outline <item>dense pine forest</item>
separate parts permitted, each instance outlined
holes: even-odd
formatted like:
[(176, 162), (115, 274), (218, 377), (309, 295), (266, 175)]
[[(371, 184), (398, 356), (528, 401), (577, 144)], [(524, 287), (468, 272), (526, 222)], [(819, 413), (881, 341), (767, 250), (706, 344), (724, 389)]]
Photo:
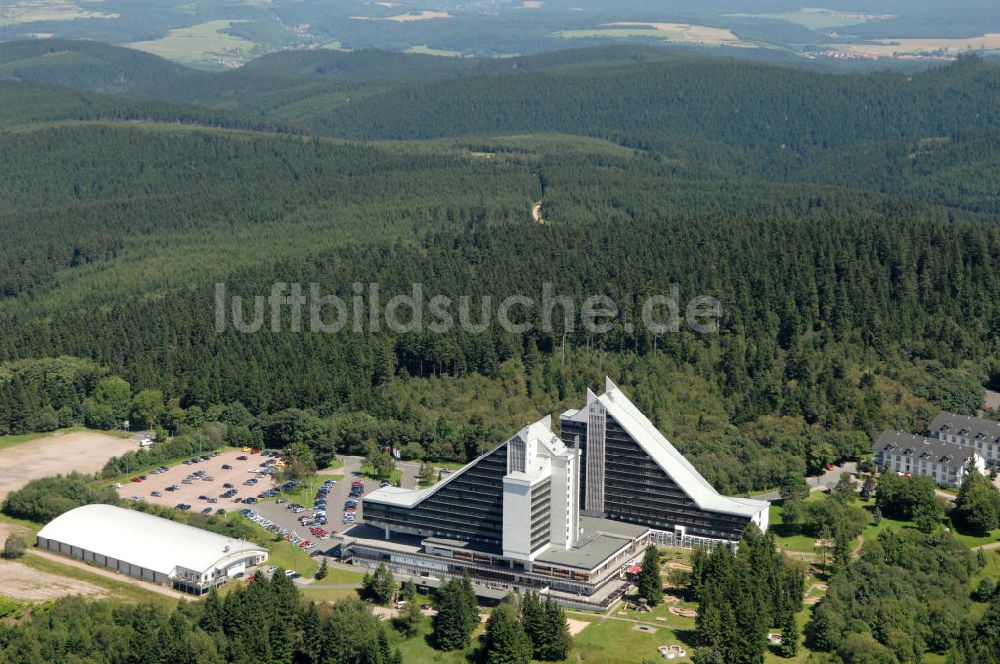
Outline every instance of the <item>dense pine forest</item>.
[[(970, 58), (919, 74), (831, 75), (744, 62), (658, 56), (655, 50), (590, 49), (579, 56), (534, 56), (512, 71), (416, 60), (413, 82), (383, 54), (274, 56), (238, 72), (204, 75), (113, 47), (66, 45), (89, 59), (40, 68), (38, 46), (4, 45), (7, 72), (79, 87), (79, 91), (16, 80), (0, 86), (5, 108), (34, 108), (4, 116), (0, 264), (0, 358), (3, 362), (1, 431), (15, 433), (88, 420), (86, 404), (103, 374), (123, 377), (132, 393), (154, 389), (165, 404), (209, 409), (242, 403), (255, 436), (266, 437), (268, 419), (299, 410), (324, 424), (328, 444), (356, 437), (353, 426), (382, 445), (416, 444), (424, 457), (467, 461), (531, 417), (577, 403), (607, 373), (627, 386), (660, 426), (721, 489), (743, 492), (773, 486), (788, 472), (815, 471), (829, 461), (859, 455), (885, 425), (919, 431), (938, 408), (974, 413), (987, 386), (1000, 384), (997, 200), (992, 185), (1000, 163), (998, 67)], [(212, 306), (216, 281), (238, 296), (267, 295), (273, 282), (315, 283), (347, 299), (352, 283), (379, 283), (386, 300), (420, 282), (429, 296), (542, 296), (543, 283), (579, 302), (595, 292), (611, 297), (620, 308), (608, 331), (594, 335), (557, 317), (555, 328), (512, 334), (491, 323), (481, 332), (360, 333), (216, 332)], [(652, 333), (634, 326), (646, 296), (667, 293), (675, 283), (683, 300), (710, 294), (723, 304), (718, 334)], [(135, 88), (225, 90), (234, 77), (246, 82), (240, 98), (142, 100), (106, 94), (112, 70)], [(84, 373), (68, 391), (51, 383), (70, 370)], [(545, 224), (530, 217), (536, 200)]]
[[(321, 51), (276, 53), (224, 74), (193, 71), (148, 55), (90, 42), (0, 43), (0, 428), (0, 436), (83, 426), (113, 430), (125, 419), (170, 441), (108, 462), (103, 481), (225, 444), (309, 447), (317, 464), (391, 445), (410, 460), (468, 462), (535, 418), (577, 406), (610, 375), (718, 490), (740, 495), (781, 487), (803, 522), (786, 510), (780, 533), (836, 542), (825, 602), (796, 628), (803, 572), (757, 532), (735, 557), (726, 548), (696, 559), (687, 591), (707, 605), (696, 638), (726, 661), (761, 662), (768, 628), (804, 629), (816, 662), (919, 662), (928, 651), (953, 661), (995, 661), (999, 593), (962, 594), (987, 563), (948, 534), (886, 529), (849, 555), (869, 519), (850, 486), (818, 504), (786, 489), (836, 461), (864, 457), (887, 426), (920, 433), (941, 408), (969, 415), (983, 408), (985, 389), (1000, 390), (1000, 66), (971, 57), (918, 73), (836, 74), (637, 47), (611, 47), (493, 60)], [(113, 649), (121, 662), (397, 662), (385, 628), (356, 600), (316, 609), (282, 575), (172, 610), (64, 598), (0, 628), (0, 656), (23, 662), (98, 661)], [(243, 298), (246, 320), (255, 296), (268, 296), (275, 284), (311, 286), (347, 302), (376, 283), (383, 303), (420, 285), (424, 300), (446, 295), (445, 313), (457, 321), (463, 296), (472, 301), (472, 326), (300, 330), (288, 305), (251, 334), (218, 319), (218, 292)], [(82, 502), (117, 501), (107, 489), (75, 475), (29, 483), (5, 507), (7, 515), (39, 522)], [(548, 326), (540, 306), (516, 309), (520, 332), (480, 313), (479, 303), (522, 294), (538, 304), (553, 294), (566, 297)], [(647, 298), (675, 293), (679, 301), (679, 327), (664, 332), (639, 325)], [(581, 305), (590, 295), (607, 296), (618, 307), (599, 332), (580, 325)], [(685, 305), (701, 295), (718, 301), (709, 331), (692, 329)], [(744, 659), (733, 624), (761, 633)], [(759, 590), (729, 591), (751, 569)], [(875, 508), (894, 518), (884, 486)]]

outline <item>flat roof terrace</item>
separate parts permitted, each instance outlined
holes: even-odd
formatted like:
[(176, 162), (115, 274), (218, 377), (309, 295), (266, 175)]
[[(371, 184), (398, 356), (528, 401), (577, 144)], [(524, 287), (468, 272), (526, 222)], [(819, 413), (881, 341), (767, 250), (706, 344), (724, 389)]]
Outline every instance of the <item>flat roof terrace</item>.
[(606, 519), (590, 517), (581, 517), (581, 537), (577, 545), (567, 550), (552, 548), (547, 549), (534, 559), (535, 564), (539, 563), (589, 571), (598, 567), (623, 548), (628, 546), (650, 530), (643, 526), (622, 523)]

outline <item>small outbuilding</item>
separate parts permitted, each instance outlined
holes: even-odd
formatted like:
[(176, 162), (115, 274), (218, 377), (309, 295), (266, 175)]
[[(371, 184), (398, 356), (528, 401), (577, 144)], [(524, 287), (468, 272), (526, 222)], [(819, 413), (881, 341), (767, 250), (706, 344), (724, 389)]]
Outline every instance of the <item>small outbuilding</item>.
[(41, 549), (66, 555), (144, 580), (199, 595), (265, 561), (268, 554), (267, 549), (257, 544), (229, 537), (134, 510), (101, 504), (93, 504), (76, 508), (61, 515), (46, 525), (38, 534), (36, 545)]

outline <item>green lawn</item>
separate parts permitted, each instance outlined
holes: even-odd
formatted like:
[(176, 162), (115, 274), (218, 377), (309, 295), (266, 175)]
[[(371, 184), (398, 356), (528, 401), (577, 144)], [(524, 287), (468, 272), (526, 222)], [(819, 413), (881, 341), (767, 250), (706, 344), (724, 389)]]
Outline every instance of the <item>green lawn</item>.
[(954, 526), (952, 529), (955, 538), (970, 548), (976, 547), (1000, 541), (1000, 529), (993, 530), (989, 535), (980, 537), (980, 536), (961, 534)]
[[(362, 464), (360, 471), (363, 477), (379, 480), (382, 479), (375, 472), (373, 467), (369, 464)], [(394, 486), (401, 486), (403, 475), (400, 469), (395, 468), (388, 479)]]
[(267, 544), (269, 555), (267, 564), (277, 566), (283, 569), (291, 569), (307, 577), (312, 577), (318, 568), (318, 564), (315, 559), (310, 557), (308, 552), (286, 541), (275, 542), (272, 538)]
[(157, 604), (168, 607), (176, 606), (177, 600), (146, 589), (124, 579), (120, 581), (73, 566), (60, 563), (29, 552), (19, 560), (24, 564), (40, 571), (68, 578), (80, 580), (105, 589), (113, 597), (129, 601)]
[[(645, 657), (658, 658), (657, 648), (661, 645), (679, 644), (691, 653), (695, 646), (693, 629), (672, 628), (661, 625), (654, 620), (649, 621), (656, 632), (650, 633), (635, 630), (636, 623), (610, 619), (602, 622), (598, 621), (594, 622), (574, 638), (574, 646), (568, 661), (590, 664), (635, 664)], [(578, 615), (572, 615), (573, 619), (579, 619)]]
[(33, 543), (36, 535), (44, 525), (31, 521), (14, 518), (0, 512), (0, 522), (15, 525), (27, 530), (29, 534), (29, 540)]
[[(790, 530), (784, 526), (782, 501), (776, 501), (771, 503), (769, 514), (769, 529), (775, 536), (778, 549), (806, 553), (813, 553), (815, 549), (815, 538)], [(818, 491), (813, 493), (803, 502), (813, 502), (827, 499), (827, 494)]]
[(422, 664), (469, 664), (478, 645), (478, 635), (482, 633), (484, 626), (480, 626), (475, 633), (472, 646), (464, 650), (447, 652), (435, 650), (429, 643), (427, 637), (431, 631), (431, 619), (426, 617), (419, 627), (417, 635), (411, 638), (405, 638), (393, 629), (387, 629), (392, 646), (400, 649), (404, 662), (418, 662)]

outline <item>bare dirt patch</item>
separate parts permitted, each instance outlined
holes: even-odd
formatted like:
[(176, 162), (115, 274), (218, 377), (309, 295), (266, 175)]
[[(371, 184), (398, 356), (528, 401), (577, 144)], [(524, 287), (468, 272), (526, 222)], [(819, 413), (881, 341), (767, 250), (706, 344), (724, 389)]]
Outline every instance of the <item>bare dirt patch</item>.
[(752, 46), (735, 35), (731, 30), (700, 25), (654, 22), (615, 22), (607, 25), (615, 27), (634, 28), (651, 28), (662, 35), (670, 41), (716, 46), (724, 45), (729, 46)]
[(575, 636), (581, 632), (591, 624), (586, 621), (579, 620), (567, 618), (567, 622), (569, 630), (570, 636)]
[(451, 18), (451, 15), (446, 12), (424, 10), (420, 11), (387, 17), (387, 20), (398, 22), (408, 22), (437, 19)]
[(138, 449), (136, 440), (119, 438), (96, 432), (59, 433), (4, 448), (0, 453), (0, 502), (10, 493), (34, 479), (73, 472), (92, 473), (100, 470), (110, 458)]
[(65, 596), (80, 595), (94, 598), (107, 596), (103, 589), (86, 582), (59, 576), (36, 570), (20, 562), (0, 561), (0, 588), (3, 594), (19, 601), (45, 601)]
[(882, 39), (870, 44), (835, 44), (829, 47), (843, 52), (873, 57), (894, 57), (924, 55), (943, 57), (954, 57), (964, 52), (1000, 50), (1000, 33), (988, 33), (976, 37), (955, 39)]
[(670, 613), (683, 617), (693, 618), (697, 617), (697, 611), (683, 608), (675, 606), (669, 606), (668, 609)]
[(987, 410), (995, 411), (1000, 409), (1000, 392), (986, 390), (985, 392), (984, 405)]

